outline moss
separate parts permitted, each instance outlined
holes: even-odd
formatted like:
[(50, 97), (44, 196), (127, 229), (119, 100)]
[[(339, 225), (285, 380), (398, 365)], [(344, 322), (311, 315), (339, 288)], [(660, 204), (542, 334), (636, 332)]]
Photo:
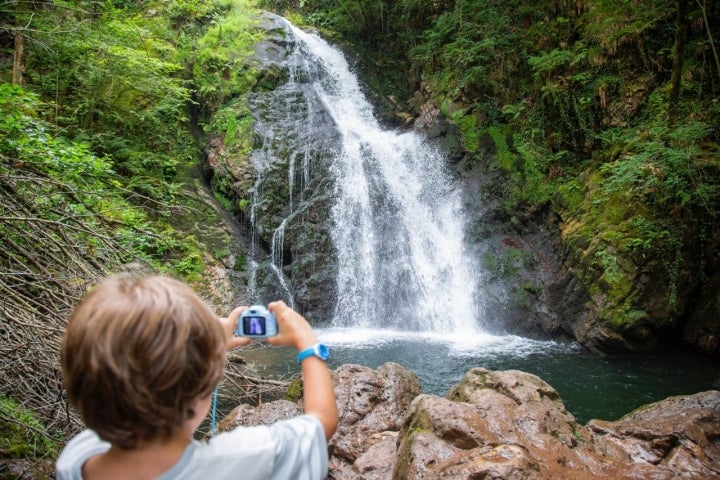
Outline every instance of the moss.
[(613, 299), (617, 300), (621, 300), (626, 297), (632, 287), (631, 283), (627, 277), (626, 273), (621, 268), (616, 255), (612, 252), (606, 249), (600, 249), (595, 252), (596, 265), (597, 265), (601, 274), (598, 279), (606, 294)]
[(501, 278), (508, 278), (517, 276), (522, 271), (533, 269), (537, 266), (537, 260), (531, 251), (516, 248), (507, 248), (501, 257), (489, 252), (485, 253), (482, 257), (484, 266), (494, 276)]
[(493, 140), (496, 150), (497, 148), (498, 162), (499, 166), (504, 170), (508, 172), (516, 172), (522, 170), (522, 158), (511, 152), (510, 148), (509, 137), (505, 131), (495, 127), (492, 127), (485, 130), (485, 131)]
[(585, 198), (585, 188), (577, 178), (573, 178), (567, 180), (559, 185), (553, 197), (553, 203), (557, 210), (574, 212), (578, 211)]
[(509, 302), (511, 306), (518, 309), (529, 310), (531, 306), (531, 301), (526, 291), (520, 288), (514, 288), (510, 293), (509, 298)]
[(236, 271), (243, 271), (246, 269), (247, 263), (247, 258), (245, 253), (244, 252), (240, 252), (237, 256), (235, 262), (233, 266), (233, 270)]
[(481, 132), (478, 126), (478, 119), (473, 115), (469, 115), (458, 113), (454, 117), (454, 121), (462, 133), (463, 144), (465, 149), (470, 152), (477, 152), (481, 143)]
[(603, 309), (599, 312), (599, 318), (604, 321), (613, 326), (614, 329), (621, 331), (631, 329), (640, 322), (644, 321), (649, 317), (644, 310), (633, 308), (631, 301), (614, 304), (610, 307)]
[(290, 384), (285, 392), (284, 399), (293, 402), (297, 403), (302, 399), (303, 395), (303, 383), (301, 377), (296, 377)]
[(46, 432), (45, 427), (38, 421), (33, 412), (24, 408), (0, 391), (0, 450), (3, 456), (10, 458), (41, 458), (45, 457), (54, 458), (59, 454), (59, 442)]

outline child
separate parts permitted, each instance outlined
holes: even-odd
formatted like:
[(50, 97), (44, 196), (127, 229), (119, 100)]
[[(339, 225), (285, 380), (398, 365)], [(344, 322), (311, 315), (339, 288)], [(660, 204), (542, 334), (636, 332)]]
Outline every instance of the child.
[[(222, 374), (227, 350), (249, 343), (251, 339), (232, 336), (235, 325), (245, 307), (236, 308), (228, 318), (219, 320), (195, 293), (182, 282), (163, 277), (138, 278), (121, 274), (103, 280), (72, 313), (62, 345), (61, 360), (65, 385), (71, 402), (80, 412), (88, 428), (70, 441), (57, 460), (57, 479), (217, 479), (232, 478), (255, 479), (322, 479), (327, 473), (327, 441), (337, 428), (337, 408), (328, 369), (324, 361), (312, 355), (301, 361), (304, 384), (304, 415), (268, 426), (242, 427), (217, 435), (206, 444), (193, 441), (193, 434), (209, 411), (212, 393)], [(281, 301), (267, 305), (277, 318), (279, 335), (265, 340), (270, 344), (291, 346), (302, 352), (317, 343), (311, 327), (301, 315)]]

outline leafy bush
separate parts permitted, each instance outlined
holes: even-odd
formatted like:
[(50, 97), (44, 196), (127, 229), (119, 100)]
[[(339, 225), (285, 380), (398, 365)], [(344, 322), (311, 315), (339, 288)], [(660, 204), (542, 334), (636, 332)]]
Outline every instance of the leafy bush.
[[(98, 157), (108, 159), (117, 173), (126, 177), (138, 176), (136, 181), (127, 185), (142, 195), (169, 200), (173, 195), (167, 187), (174, 177), (179, 162), (188, 161), (187, 151), (193, 152), (193, 140), (187, 129), (187, 105), (190, 100), (189, 84), (183, 77), (184, 72), (174, 35), (166, 18), (151, 8), (147, 11), (136, 8), (118, 8), (111, 3), (99, 5), (94, 13), (80, 9), (75, 11), (76, 17), (62, 15), (63, 9), (58, 5), (55, 14), (39, 16), (39, 43), (47, 48), (40, 51), (33, 42), (28, 53), (27, 87), (35, 89), (52, 108), (47, 110), (48, 118), (62, 128), (65, 137), (87, 144)], [(74, 34), (58, 35), (57, 30), (65, 30)]]
[(252, 27), (255, 21), (253, 13), (258, 13), (244, 5), (242, 9), (237, 1), (234, 8), (221, 17), (215, 18), (211, 25), (197, 43), (197, 52), (191, 64), (198, 97), (204, 107), (207, 116), (211, 115), (238, 94), (249, 91), (256, 82), (256, 70), (246, 63), (246, 57), (252, 53), (252, 46), (259, 38), (260, 32)]
[(600, 170), (608, 176), (603, 188), (603, 193), (624, 192), (636, 202), (645, 204), (654, 211), (666, 212), (679, 220), (683, 218), (685, 212), (717, 218), (720, 204), (720, 186), (717, 181), (720, 176), (720, 163), (715, 149), (706, 149), (710, 145), (702, 143), (710, 134), (713, 127), (705, 122), (697, 120), (689, 120), (672, 129), (665, 121), (654, 118), (639, 125), (635, 131), (624, 131), (611, 130), (602, 136), (606, 149), (621, 152), (614, 161), (603, 164)]

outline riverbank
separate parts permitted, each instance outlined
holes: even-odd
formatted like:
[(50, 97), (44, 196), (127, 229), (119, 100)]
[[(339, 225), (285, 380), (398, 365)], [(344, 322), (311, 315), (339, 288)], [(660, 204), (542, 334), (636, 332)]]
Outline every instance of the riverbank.
[[(343, 365), (332, 372), (340, 417), (339, 429), (330, 440), (330, 479), (394, 480), (491, 478), (545, 480), (561, 478), (622, 480), (650, 478), (668, 480), (678, 477), (701, 480), (720, 478), (720, 448), (712, 441), (720, 435), (720, 391), (710, 391), (688, 396), (675, 397), (641, 408), (614, 422), (594, 420), (583, 426), (569, 413), (556, 390), (536, 376), (520, 371), (491, 371), (480, 368), (471, 369), (444, 397), (423, 393), (417, 376), (398, 364), (386, 363), (374, 369), (357, 365)], [(277, 401), (257, 407), (240, 406), (220, 423), (220, 430), (271, 422), (299, 414), (302, 410), (293, 402)]]

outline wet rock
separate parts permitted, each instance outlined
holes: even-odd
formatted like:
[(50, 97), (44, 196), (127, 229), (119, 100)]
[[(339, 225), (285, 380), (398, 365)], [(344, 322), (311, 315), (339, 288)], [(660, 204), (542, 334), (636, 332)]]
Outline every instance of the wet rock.
[(232, 410), (230, 414), (221, 420), (218, 424), (218, 430), (222, 432), (230, 430), (238, 426), (254, 426), (274, 423), (280, 420), (291, 418), (302, 414), (303, 410), (298, 404), (284, 400), (276, 401), (265, 403), (257, 407), (245, 404), (242, 404)]
[(720, 446), (717, 441), (720, 436), (720, 391), (706, 391), (694, 395), (672, 397), (662, 401), (642, 407), (615, 422), (607, 422), (593, 420), (587, 424), (596, 444), (610, 444), (619, 448), (628, 456), (632, 465), (655, 465), (660, 473), (668, 469), (683, 473), (681, 478), (720, 478)]
[(338, 130), (315, 92), (307, 86), (308, 78), (320, 74), (318, 65), (299, 65), (292, 34), (288, 35), (286, 23), (276, 15), (263, 13), (258, 26), (265, 34), (263, 39), (254, 45), (254, 53), (246, 60), (257, 72), (257, 81), (253, 91), (231, 101), (225, 108), (225, 114), (233, 114), (237, 122), (250, 127), (234, 129), (234, 138), (228, 139), (225, 132), (210, 132), (205, 150), (204, 172), (216, 194), (224, 199), (253, 240), (253, 259), (258, 279), (255, 302), (292, 297), (296, 308), (315, 324), (320, 324), (329, 318), (335, 304), (335, 261), (329, 232), (331, 228), (331, 196), (334, 186), (334, 178), (330, 173), (331, 152), (340, 148)]
[(419, 106), (419, 115), (414, 121), (414, 129), (421, 132), (434, 142), (445, 155), (448, 160), (451, 164), (455, 164), (463, 159), (466, 154), (462, 144), (461, 134), (458, 128), (450, 122), (442, 114), (439, 107), (435, 102), (428, 101)]
[(684, 331), (684, 337), (687, 342), (696, 347), (696, 349), (705, 354), (715, 356), (720, 356), (720, 274), (717, 274), (703, 286), (705, 293), (700, 300), (694, 307)]
[[(421, 393), (417, 377), (400, 365), (388, 363), (375, 370), (355, 365), (343, 365), (332, 374), (340, 415), (340, 425), (330, 441), (330, 480), (498, 479), (547, 480), (563, 479), (584, 480), (663, 480), (678, 479), (703, 480), (720, 479), (720, 391), (708, 391), (693, 395), (673, 397), (639, 408), (615, 422), (593, 420), (581, 426), (567, 410), (555, 389), (536, 376), (520, 371), (491, 371), (481, 368), (470, 369), (462, 381), (442, 397)], [(299, 407), (283, 400), (258, 407), (241, 406), (220, 424), (224, 430), (238, 424), (251, 425), (267, 423), (299, 413)]]
[[(386, 363), (375, 370), (357, 365), (343, 365), (333, 373), (333, 377), (340, 418), (338, 428), (329, 445), (331, 453), (335, 460), (333, 472), (349, 471), (355, 462), (363, 456), (357, 468), (366, 472), (384, 470), (383, 465), (376, 465), (377, 458), (387, 458), (388, 438), (385, 432), (396, 432), (400, 430), (403, 414), (414, 398), (421, 393), (418, 376), (396, 363)], [(371, 448), (381, 440), (381, 447)]]
[(556, 391), (536, 376), (518, 371), (493, 372), (479, 368), (469, 371), (464, 379), (443, 398), (427, 395), (418, 396), (409, 409), (400, 436), (394, 479), (429, 478), (450, 478), (597, 479), (694, 478), (699, 479), (720, 478), (720, 451), (714, 442), (720, 432), (720, 392), (713, 391), (691, 396), (672, 398), (638, 410), (616, 422), (593, 421), (587, 426), (579, 425), (565, 408)]

